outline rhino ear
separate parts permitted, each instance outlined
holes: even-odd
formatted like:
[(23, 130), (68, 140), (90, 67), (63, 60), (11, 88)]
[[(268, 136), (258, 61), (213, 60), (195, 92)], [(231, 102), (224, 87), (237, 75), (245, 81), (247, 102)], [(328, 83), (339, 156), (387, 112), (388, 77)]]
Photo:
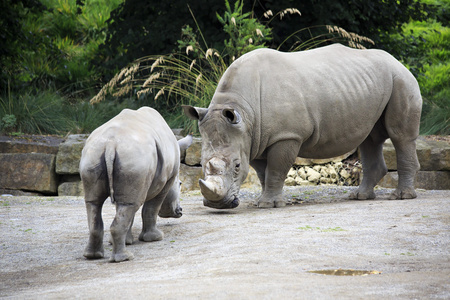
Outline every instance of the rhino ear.
[(183, 111), (184, 109), (184, 114), (190, 118), (190, 119), (195, 120), (201, 121), (204, 117), (207, 114), (208, 110), (207, 108), (201, 108), (188, 105), (182, 105)]
[(179, 140), (178, 139), (178, 144), (180, 148), (181, 151), (185, 151), (192, 143), (193, 142), (193, 138), (192, 134), (190, 134), (185, 137)]
[(232, 109), (223, 109), (222, 112), (223, 116), (232, 124), (237, 124), (241, 122), (241, 117), (240, 115), (236, 110)]

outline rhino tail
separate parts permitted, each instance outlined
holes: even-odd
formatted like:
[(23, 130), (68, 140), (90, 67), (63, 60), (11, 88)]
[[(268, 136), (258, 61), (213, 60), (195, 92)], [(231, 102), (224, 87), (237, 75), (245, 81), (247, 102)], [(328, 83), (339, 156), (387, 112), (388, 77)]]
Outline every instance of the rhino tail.
[(106, 149), (105, 154), (105, 158), (106, 168), (109, 185), (111, 202), (114, 204), (115, 202), (114, 196), (113, 177), (113, 171), (115, 158), (116, 154), (115, 147), (107, 146)]

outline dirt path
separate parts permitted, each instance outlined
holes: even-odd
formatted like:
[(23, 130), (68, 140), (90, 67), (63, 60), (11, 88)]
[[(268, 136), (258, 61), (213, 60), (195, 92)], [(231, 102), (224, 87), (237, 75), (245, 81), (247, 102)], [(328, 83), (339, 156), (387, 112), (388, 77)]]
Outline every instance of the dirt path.
[[(378, 199), (369, 201), (350, 201), (345, 199), (352, 188), (336, 187), (285, 187), (285, 197), (294, 200), (292, 205), (279, 209), (260, 210), (250, 205), (258, 192), (247, 188), (242, 191), (241, 205), (233, 210), (216, 210), (203, 207), (199, 192), (182, 195), (183, 216), (179, 219), (158, 219), (159, 228), (166, 234), (163, 241), (151, 243), (136, 242), (128, 248), (135, 254), (135, 260), (116, 264), (108, 263), (107, 259), (88, 261), (82, 255), (88, 236), (86, 215), (83, 199), (79, 197), (18, 197), (0, 196), (0, 298), (81, 298), (114, 299), (118, 298), (173, 299), (310, 299), (318, 298), (387, 299), (449, 299), (450, 293), (450, 191), (419, 191), (418, 199), (403, 201), (387, 201), (389, 190), (380, 189)], [(376, 270), (382, 274), (363, 276), (335, 276), (316, 274), (308, 271), (336, 269)], [(104, 208), (105, 227), (109, 228), (114, 215), (114, 207), (107, 203)], [(105, 254), (108, 258), (112, 248), (108, 244), (109, 230), (105, 232)], [(136, 219), (133, 232), (136, 238), (141, 225), (140, 216)]]

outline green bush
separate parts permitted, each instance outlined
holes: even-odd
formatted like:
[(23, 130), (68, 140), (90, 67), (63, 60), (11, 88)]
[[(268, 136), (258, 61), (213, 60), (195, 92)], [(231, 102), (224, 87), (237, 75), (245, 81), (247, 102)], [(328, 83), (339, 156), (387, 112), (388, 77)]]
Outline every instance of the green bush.
[[(286, 9), (274, 14), (270, 12), (268, 21), (260, 21), (255, 19), (251, 13), (243, 13), (243, 1), (238, 0), (232, 8), (226, 0), (224, 16), (217, 15), (228, 38), (224, 40), (223, 52), (209, 47), (199, 27), (197, 36), (189, 25), (182, 28), (182, 38), (178, 41), (180, 53), (166, 55), (150, 56), (137, 60), (116, 74), (90, 102), (97, 103), (103, 100), (108, 96), (119, 97), (126, 96), (130, 97), (135, 96), (139, 99), (146, 99), (148, 104), (161, 112), (171, 126), (181, 126), (188, 132), (197, 133), (196, 123), (184, 117), (181, 113), (180, 104), (188, 104), (203, 107), (207, 107), (211, 101), (217, 85), (222, 75), (230, 64), (241, 55), (258, 48), (265, 47), (267, 42), (272, 41), (271, 31), (266, 25), (274, 19), (282, 16), (299, 14), (298, 10), (292, 8)], [(296, 47), (317, 45), (324, 41), (347, 41), (350, 45), (362, 47), (359, 42), (371, 40), (347, 32), (341, 28), (334, 26), (329, 29), (327, 34), (312, 38), (313, 42), (305, 42)], [(196, 24), (195, 14), (191, 12)]]

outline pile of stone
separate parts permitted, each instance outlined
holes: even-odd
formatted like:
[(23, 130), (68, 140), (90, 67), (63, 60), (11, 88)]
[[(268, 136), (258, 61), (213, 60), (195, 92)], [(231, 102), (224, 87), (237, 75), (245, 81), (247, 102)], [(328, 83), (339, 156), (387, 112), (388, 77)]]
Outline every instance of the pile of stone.
[(304, 185), (318, 185), (329, 184), (345, 186), (359, 186), (362, 169), (360, 162), (356, 161), (355, 163), (349, 162), (332, 162), (327, 164), (303, 166), (293, 166), (288, 173), (285, 181), (285, 185), (289, 186)]

